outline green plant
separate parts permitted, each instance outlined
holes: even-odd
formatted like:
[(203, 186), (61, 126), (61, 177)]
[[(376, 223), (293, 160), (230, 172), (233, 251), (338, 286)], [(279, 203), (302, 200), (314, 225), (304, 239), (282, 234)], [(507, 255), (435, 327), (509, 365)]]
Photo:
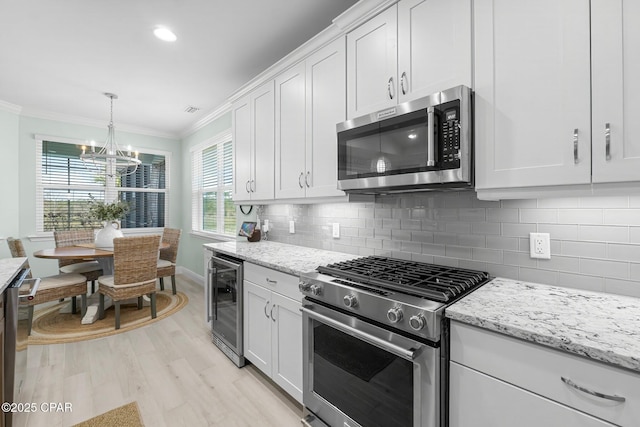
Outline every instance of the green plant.
[(129, 205), (125, 202), (119, 201), (111, 203), (106, 203), (97, 201), (91, 196), (89, 212), (90, 217), (94, 218), (100, 221), (111, 221), (121, 219), (129, 210)]

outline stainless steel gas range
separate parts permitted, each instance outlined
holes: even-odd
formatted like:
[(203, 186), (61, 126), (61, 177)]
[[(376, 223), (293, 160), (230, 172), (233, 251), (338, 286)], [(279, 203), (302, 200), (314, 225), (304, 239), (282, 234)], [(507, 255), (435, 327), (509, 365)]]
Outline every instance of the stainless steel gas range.
[(299, 286), (303, 296), (303, 401), (305, 408), (305, 423), (312, 426), (350, 427), (401, 426), (443, 427), (448, 425), (448, 375), (449, 349), (448, 321), (442, 314), (447, 306), (490, 280), (489, 274), (482, 272), (382, 257), (370, 256), (320, 267), (313, 273), (302, 275)]

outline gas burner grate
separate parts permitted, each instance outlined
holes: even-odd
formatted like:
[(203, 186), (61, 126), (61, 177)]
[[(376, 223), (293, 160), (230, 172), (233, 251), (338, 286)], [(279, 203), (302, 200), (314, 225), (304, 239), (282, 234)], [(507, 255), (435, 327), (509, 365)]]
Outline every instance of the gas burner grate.
[(317, 271), (334, 277), (343, 278), (384, 289), (393, 290), (441, 302), (449, 302), (469, 292), (476, 287), (488, 281), (490, 277), (488, 273), (484, 272), (404, 260), (374, 256), (370, 256), (318, 267)]

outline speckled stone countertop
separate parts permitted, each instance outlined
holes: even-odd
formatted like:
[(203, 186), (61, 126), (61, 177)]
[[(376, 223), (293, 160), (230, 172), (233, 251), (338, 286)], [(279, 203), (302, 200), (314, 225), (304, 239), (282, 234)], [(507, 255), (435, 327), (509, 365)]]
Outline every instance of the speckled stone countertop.
[(501, 278), (497, 278), (446, 309), (446, 316), (458, 321), (586, 357), (620, 367), (640, 372), (640, 299), (635, 298), (518, 281)]
[(266, 241), (258, 242), (231, 242), (204, 244), (205, 248), (236, 257), (240, 259), (289, 274), (296, 275), (313, 271), (319, 266), (352, 259), (359, 257), (355, 255), (274, 242)]
[(0, 293), (4, 292), (4, 291), (13, 278), (14, 278), (25, 262), (28, 258), (4, 258), (0, 260)]

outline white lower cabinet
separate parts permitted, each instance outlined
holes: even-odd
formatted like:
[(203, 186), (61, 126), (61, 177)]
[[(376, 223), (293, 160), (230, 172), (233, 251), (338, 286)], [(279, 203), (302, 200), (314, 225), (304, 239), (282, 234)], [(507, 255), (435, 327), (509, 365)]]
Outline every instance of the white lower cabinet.
[(450, 402), (450, 427), (477, 427), (481, 426), (494, 427), (541, 427), (593, 427), (612, 426), (614, 425), (600, 420), (535, 394), (451, 361), (450, 372), (450, 382), (452, 392)]
[(453, 321), (451, 325), (450, 400), (450, 427), (491, 426), (548, 427), (637, 426), (640, 419), (640, 375), (636, 373), (568, 353)]
[(244, 301), (244, 356), (299, 402), (302, 402), (302, 321), (300, 296), (297, 277), (245, 262), (244, 267), (245, 276), (243, 293)]

